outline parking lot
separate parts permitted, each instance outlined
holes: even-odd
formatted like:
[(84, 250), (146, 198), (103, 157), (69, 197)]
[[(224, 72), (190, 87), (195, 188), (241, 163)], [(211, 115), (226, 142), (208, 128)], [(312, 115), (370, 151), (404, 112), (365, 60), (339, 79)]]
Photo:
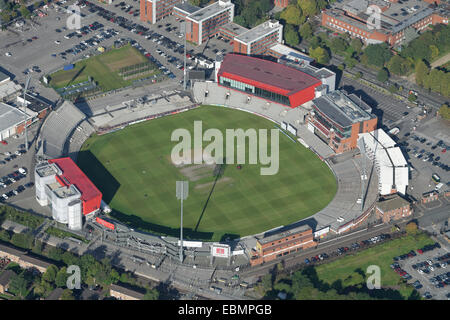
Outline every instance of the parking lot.
[(427, 299), (448, 300), (450, 297), (450, 291), (449, 287), (450, 281), (450, 269), (447, 264), (450, 260), (450, 253), (444, 248), (437, 244), (437, 246), (431, 246), (428, 248), (422, 248), (412, 251), (394, 259), (395, 260), (391, 266), (395, 271), (419, 292), (421, 296)]
[[(35, 193), (33, 187), (34, 175), (33, 173), (34, 167), (33, 163), (34, 159), (34, 144), (31, 149), (25, 152), (25, 145), (24, 134), (16, 135), (7, 139), (5, 144), (0, 144), (0, 202), (5, 202), (13, 204), (21, 200), (29, 198), (34, 198)], [(34, 136), (38, 127), (38, 122), (29, 127), (28, 134), (29, 144)]]

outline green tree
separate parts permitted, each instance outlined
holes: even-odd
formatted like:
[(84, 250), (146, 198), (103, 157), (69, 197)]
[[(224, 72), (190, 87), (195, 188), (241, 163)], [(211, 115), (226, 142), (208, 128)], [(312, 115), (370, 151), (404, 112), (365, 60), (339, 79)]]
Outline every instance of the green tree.
[(58, 268), (54, 265), (53, 264), (49, 266), (42, 276), (42, 279), (48, 282), (53, 283), (55, 280), (56, 276), (58, 272)]
[(11, 238), (10, 233), (6, 230), (2, 229), (1, 231), (0, 229), (0, 240), (7, 242), (9, 242)]
[(15, 245), (16, 246), (26, 249), (28, 249), (32, 247), (33, 240), (33, 236), (31, 234), (27, 233), (16, 233), (18, 234), (14, 234), (11, 239), (11, 243)]
[(432, 60), (436, 59), (439, 55), (440, 52), (439, 51), (438, 47), (435, 45), (430, 45), (429, 47), (431, 54), (431, 58)]
[(450, 120), (450, 107), (446, 104), (444, 104), (440, 107), (439, 111), (439, 115), (443, 118), (449, 120)]
[(144, 300), (158, 300), (159, 298), (159, 292), (155, 289), (147, 289), (146, 293), (144, 295)]
[(347, 42), (342, 38), (340, 37), (334, 37), (330, 42), (330, 48), (333, 53), (337, 53), (342, 52), (346, 50), (348, 46)]
[(55, 279), (55, 284), (56, 286), (61, 288), (66, 287), (68, 275), (67, 273), (67, 269), (66, 267), (62, 267), (58, 272)]
[(298, 6), (294, 5), (289, 5), (289, 6), (285, 8), (281, 14), (281, 19), (285, 20), (287, 24), (295, 25), (298, 26), (304, 22), (305, 21), (305, 17), (303, 15), (302, 11)]
[(416, 95), (412, 93), (410, 93), (408, 97), (408, 101), (413, 102), (415, 102), (417, 99)]
[(316, 36), (313, 36), (310, 41), (309, 44), (310, 44), (310, 48), (314, 49), (320, 46), (322, 41), (321, 41), (320, 37)]
[(8, 290), (16, 296), (22, 299), (26, 297), (28, 289), (28, 282), (25, 278), (23, 274), (23, 273), (20, 274), (15, 276), (11, 279)]
[(380, 69), (377, 75), (377, 80), (384, 83), (384, 82), (388, 81), (389, 77), (389, 74), (386, 68), (381, 68), (383, 69)]
[(288, 24), (284, 29), (284, 38), (286, 42), (289, 46), (294, 46), (298, 45), (300, 40), (297, 32), (294, 27), (290, 24)]
[(21, 5), (19, 9), (20, 12), (22, 16), (26, 19), (28, 19), (31, 15), (30, 11), (28, 9), (25, 5)]
[(62, 292), (61, 296), (61, 300), (75, 300), (74, 296), (73, 295), (72, 290), (68, 289), (66, 289)]
[(330, 59), (330, 56), (327, 50), (321, 47), (318, 47), (314, 49), (310, 49), (310, 56), (315, 59), (318, 63), (323, 64), (328, 64)]
[(302, 24), (300, 28), (299, 29), (299, 33), (303, 40), (304, 39), (310, 39), (313, 35), (313, 30), (310, 23), (308, 22), (303, 24)]
[(368, 45), (364, 51), (364, 53), (367, 57), (368, 63), (375, 66), (380, 67), (380, 68), (384, 66), (386, 62), (390, 60), (392, 54), (387, 44), (383, 43), (384, 44), (372, 44)]
[(353, 38), (350, 42), (350, 47), (358, 54), (360, 54), (362, 51), (363, 44), (361, 40), (357, 38)]
[(429, 70), (428, 66), (427, 66), (423, 60), (419, 60), (416, 64), (415, 69), (415, 75), (416, 83), (421, 86), (422, 86), (424, 82), (426, 77), (428, 76)]
[(318, 9), (319, 10), (317, 6), (316, 0), (298, 0), (297, 4), (301, 9), (304, 15), (307, 16), (312, 16), (318, 13)]

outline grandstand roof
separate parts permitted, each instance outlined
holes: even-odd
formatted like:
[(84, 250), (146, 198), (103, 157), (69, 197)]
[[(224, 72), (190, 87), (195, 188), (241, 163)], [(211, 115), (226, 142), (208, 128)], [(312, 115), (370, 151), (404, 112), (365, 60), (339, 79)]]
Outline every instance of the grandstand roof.
[(320, 80), (296, 69), (271, 61), (244, 55), (232, 54), (227, 54), (224, 58), (219, 72), (219, 76), (223, 75), (227, 77), (227, 74), (234, 75), (254, 81), (258, 83), (262, 83), (269, 87), (273, 87), (275, 89), (281, 89), (286, 94), (293, 94), (319, 83), (320, 85)]
[(62, 173), (59, 177), (62, 178), (58, 181), (61, 183), (65, 182), (67, 187), (72, 184), (82, 193), (81, 198), (84, 202), (94, 198), (102, 195), (100, 191), (97, 188), (91, 181), (81, 170), (74, 162), (71, 158), (67, 157), (65, 158), (54, 159), (47, 161), (50, 163), (56, 163), (59, 168), (61, 169)]

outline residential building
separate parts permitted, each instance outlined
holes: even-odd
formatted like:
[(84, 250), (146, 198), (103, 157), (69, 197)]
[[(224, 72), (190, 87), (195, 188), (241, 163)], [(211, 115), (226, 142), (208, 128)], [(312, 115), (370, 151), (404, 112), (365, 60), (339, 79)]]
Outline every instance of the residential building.
[(281, 43), (283, 35), (283, 25), (280, 24), (279, 21), (273, 20), (269, 20), (253, 28), (234, 37), (234, 52), (243, 54), (252, 55), (265, 55), (269, 50), (275, 43)]

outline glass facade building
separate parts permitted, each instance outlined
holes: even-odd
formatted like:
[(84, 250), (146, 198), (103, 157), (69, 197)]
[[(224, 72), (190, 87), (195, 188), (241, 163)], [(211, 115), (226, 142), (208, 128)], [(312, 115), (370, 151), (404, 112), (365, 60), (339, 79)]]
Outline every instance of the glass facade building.
[(220, 75), (219, 83), (224, 86), (260, 97), (264, 99), (268, 100), (285, 105), (290, 106), (290, 102), (288, 97), (283, 95), (250, 85), (245, 83), (224, 77)]

